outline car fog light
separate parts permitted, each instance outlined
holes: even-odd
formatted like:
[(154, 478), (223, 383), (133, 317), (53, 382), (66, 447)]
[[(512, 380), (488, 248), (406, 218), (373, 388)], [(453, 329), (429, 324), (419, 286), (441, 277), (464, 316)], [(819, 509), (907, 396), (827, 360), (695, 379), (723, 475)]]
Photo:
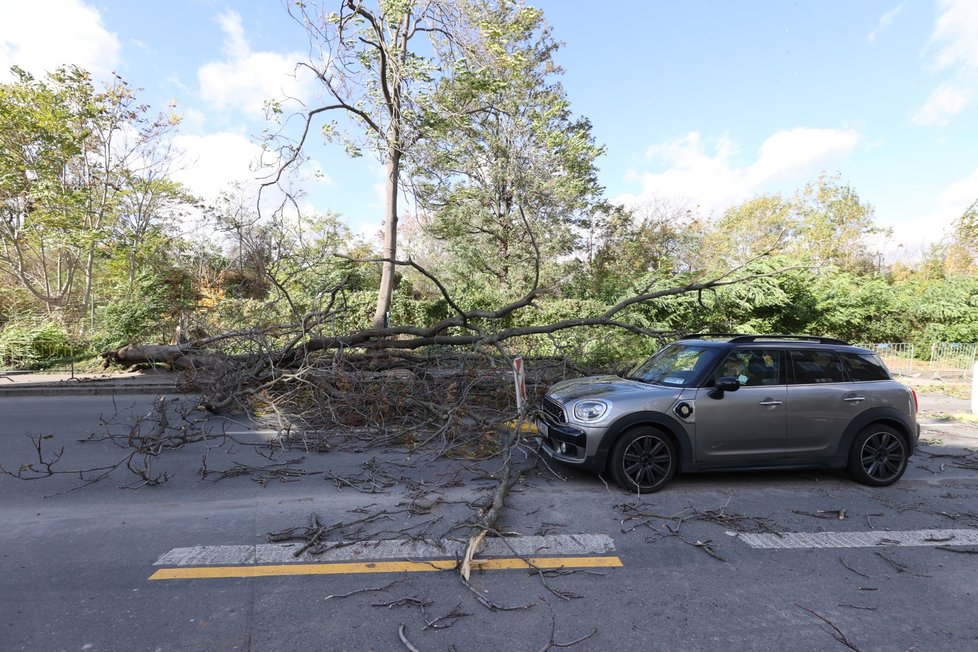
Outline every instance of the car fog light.
[(567, 444), (562, 442), (558, 444), (558, 448), (557, 452), (562, 454), (566, 454), (567, 452)]

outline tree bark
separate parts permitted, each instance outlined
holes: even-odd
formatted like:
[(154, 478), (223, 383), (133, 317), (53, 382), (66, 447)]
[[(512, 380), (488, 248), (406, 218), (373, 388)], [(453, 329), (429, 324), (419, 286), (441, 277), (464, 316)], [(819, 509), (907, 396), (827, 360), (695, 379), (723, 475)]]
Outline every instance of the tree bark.
[(395, 143), (391, 148), (387, 166), (387, 172), (385, 206), (383, 262), (381, 273), (381, 278), (376, 309), (372, 321), (372, 328), (376, 330), (388, 327), (388, 316), (391, 304), (395, 272), (395, 262), (397, 250), (397, 204), (399, 185), (400, 161), (401, 155)]

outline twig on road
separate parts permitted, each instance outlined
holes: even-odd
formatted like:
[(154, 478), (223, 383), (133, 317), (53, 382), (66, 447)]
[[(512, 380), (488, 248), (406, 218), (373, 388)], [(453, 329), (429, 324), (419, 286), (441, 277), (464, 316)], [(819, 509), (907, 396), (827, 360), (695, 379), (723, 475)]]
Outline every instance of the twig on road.
[(399, 579), (393, 581), (386, 585), (381, 587), (369, 587), (356, 590), (343, 594), (332, 594), (325, 597), (324, 602), (333, 599), (346, 598), (358, 594), (369, 592), (377, 592), (386, 590), (405, 580)]
[(405, 634), (405, 625), (401, 623), (398, 630), (398, 634), (401, 641), (410, 652), (419, 652), (419, 650), (410, 643)]
[(839, 560), (842, 565), (848, 570), (860, 576), (868, 579), (872, 579), (870, 576), (855, 569), (848, 565), (843, 558), (840, 557)]
[(826, 623), (834, 630), (832, 633), (833, 637), (839, 642), (855, 652), (860, 652), (859, 648), (832, 622), (828, 618), (805, 606), (795, 603), (796, 606), (806, 611)]
[(547, 652), (554, 648), (569, 648), (593, 637), (598, 632), (597, 628), (592, 629), (590, 633), (572, 641), (561, 643), (556, 641), (556, 620), (554, 611), (549, 602), (544, 601), (550, 611), (551, 619), (550, 637), (548, 642), (541, 648), (540, 652)]
[(906, 565), (880, 552), (876, 552), (875, 555), (886, 561), (899, 573), (906, 573), (915, 577), (924, 578), (929, 578), (933, 576), (919, 574), (909, 570)]

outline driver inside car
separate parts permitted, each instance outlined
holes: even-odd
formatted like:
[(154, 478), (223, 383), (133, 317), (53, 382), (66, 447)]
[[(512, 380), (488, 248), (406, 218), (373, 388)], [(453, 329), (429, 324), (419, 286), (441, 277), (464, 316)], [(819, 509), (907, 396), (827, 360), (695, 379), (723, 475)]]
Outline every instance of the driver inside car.
[(745, 362), (735, 355), (726, 359), (718, 372), (715, 379), (728, 376), (736, 378), (742, 386), (748, 383), (749, 378), (746, 374), (747, 366)]

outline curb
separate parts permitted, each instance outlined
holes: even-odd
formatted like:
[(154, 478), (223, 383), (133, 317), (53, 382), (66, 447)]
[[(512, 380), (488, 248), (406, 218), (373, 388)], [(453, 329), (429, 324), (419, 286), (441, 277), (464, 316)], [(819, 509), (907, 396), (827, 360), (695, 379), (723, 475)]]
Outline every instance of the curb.
[(71, 385), (37, 384), (35, 385), (22, 385), (18, 387), (4, 387), (0, 384), (0, 398), (5, 397), (69, 396), (130, 394), (135, 395), (160, 394), (183, 394), (191, 392), (180, 388), (173, 384), (165, 384), (99, 385), (83, 384)]

